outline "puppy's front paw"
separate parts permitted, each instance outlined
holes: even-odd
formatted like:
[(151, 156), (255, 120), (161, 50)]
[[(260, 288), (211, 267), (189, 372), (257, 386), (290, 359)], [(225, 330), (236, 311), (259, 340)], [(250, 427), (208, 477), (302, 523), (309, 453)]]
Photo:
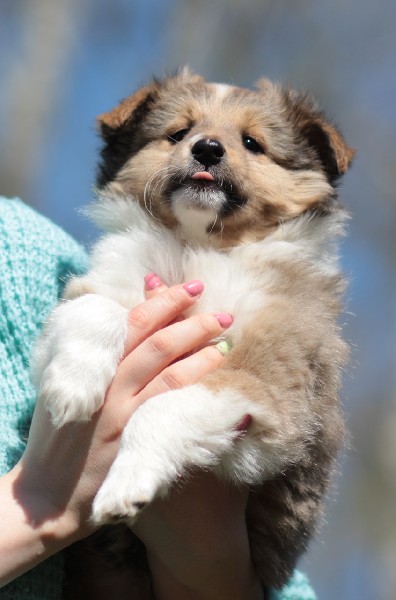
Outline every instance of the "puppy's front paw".
[(92, 513), (92, 520), (96, 525), (100, 525), (113, 522), (124, 521), (131, 525), (135, 522), (141, 512), (158, 494), (160, 483), (155, 481), (155, 477), (138, 464), (132, 453), (124, 452), (116, 458), (105, 481), (99, 491), (94, 501)]
[(81, 364), (75, 365), (72, 358), (68, 357), (66, 353), (60, 353), (51, 362), (44, 373), (40, 388), (40, 397), (44, 405), (51, 414), (51, 420), (58, 429), (67, 423), (75, 421), (88, 421), (103, 403), (106, 391), (114, 372), (109, 370), (109, 365), (103, 365), (86, 360)]
[(103, 403), (106, 391), (112, 379), (123, 352), (127, 331), (127, 310), (110, 299), (92, 294), (59, 305), (52, 314), (42, 336), (37, 345), (34, 358), (32, 375), (42, 401), (51, 414), (53, 422), (58, 428), (70, 421), (85, 421), (90, 419), (93, 413), (97, 411)]

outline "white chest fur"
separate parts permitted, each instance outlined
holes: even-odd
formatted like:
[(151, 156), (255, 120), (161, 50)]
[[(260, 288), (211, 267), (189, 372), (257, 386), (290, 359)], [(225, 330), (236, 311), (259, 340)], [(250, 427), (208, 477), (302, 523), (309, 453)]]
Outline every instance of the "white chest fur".
[(166, 284), (171, 285), (194, 279), (201, 279), (205, 285), (205, 292), (191, 311), (196, 312), (229, 312), (235, 316), (234, 324), (227, 334), (236, 337), (248, 319), (253, 319), (256, 311), (263, 307), (272, 285), (274, 261), (295, 258), (309, 259), (317, 269), (330, 273), (337, 270), (337, 255), (332, 246), (332, 240), (339, 235), (343, 222), (343, 215), (315, 222), (312, 218), (302, 218), (279, 228), (273, 234), (262, 241), (233, 249), (227, 253), (201, 248), (193, 248), (185, 245), (174, 233), (155, 221), (133, 200), (115, 197), (110, 200), (105, 198), (98, 202), (93, 210), (93, 216), (100, 226), (109, 231), (95, 247), (92, 256), (92, 268), (86, 277), (95, 291), (114, 300), (129, 309), (143, 300), (143, 277), (150, 272), (156, 272)]
[(143, 277), (150, 272), (156, 272), (166, 284), (171, 285), (199, 278), (204, 282), (205, 290), (201, 298), (194, 306), (190, 313), (205, 312), (229, 312), (235, 317), (235, 324), (227, 334), (235, 337), (248, 316), (252, 317), (257, 309), (262, 307), (265, 297), (263, 287), (264, 272), (259, 279), (257, 273), (249, 270), (243, 260), (243, 252), (227, 254), (212, 250), (194, 249), (184, 246), (167, 230), (160, 228), (153, 228), (145, 231), (134, 229), (108, 235), (101, 240), (94, 250), (92, 257), (92, 267), (86, 278), (89, 286), (97, 293), (111, 298), (127, 308), (131, 308), (143, 300)]

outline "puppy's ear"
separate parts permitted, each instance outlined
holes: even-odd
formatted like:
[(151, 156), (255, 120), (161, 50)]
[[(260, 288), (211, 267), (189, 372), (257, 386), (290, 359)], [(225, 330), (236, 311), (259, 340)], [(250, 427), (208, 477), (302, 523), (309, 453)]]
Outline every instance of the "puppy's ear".
[(140, 122), (143, 116), (151, 109), (158, 97), (160, 90), (170, 89), (176, 85), (186, 86), (190, 84), (195, 84), (203, 81), (202, 77), (192, 72), (188, 66), (184, 66), (173, 75), (162, 79), (154, 79), (152, 83), (140, 89), (130, 96), (125, 99), (116, 107), (112, 110), (102, 114), (97, 117), (97, 122), (102, 136), (105, 140), (110, 136), (117, 132), (126, 125), (130, 125), (132, 121)]
[(105, 140), (119, 131), (124, 126), (134, 120), (138, 120), (151, 108), (158, 96), (158, 90), (160, 85), (156, 80), (152, 83), (140, 89), (130, 96), (125, 99), (111, 111), (102, 114), (97, 117), (97, 122), (102, 136)]
[(104, 141), (104, 145), (102, 149), (97, 178), (97, 184), (100, 189), (112, 181), (120, 170), (133, 155), (144, 145), (145, 141), (142, 137), (142, 123), (157, 101), (161, 84), (154, 80), (152, 83), (140, 89), (124, 100), (115, 108), (111, 111), (100, 115), (97, 119), (99, 130)]
[(296, 130), (297, 135), (301, 137), (315, 153), (321, 163), (328, 178), (331, 183), (335, 182), (341, 175), (345, 173), (350, 165), (355, 154), (355, 150), (349, 147), (341, 134), (336, 127), (329, 123), (324, 116), (318, 109), (314, 100), (310, 96), (300, 94), (293, 90), (287, 89), (283, 91), (283, 96), (289, 118), (292, 122)]
[(357, 151), (350, 147), (336, 127), (328, 123), (323, 117), (316, 120), (310, 125), (306, 126), (305, 134), (310, 142), (317, 148), (320, 157), (323, 163), (327, 164), (327, 170), (332, 177), (336, 179), (347, 171)]

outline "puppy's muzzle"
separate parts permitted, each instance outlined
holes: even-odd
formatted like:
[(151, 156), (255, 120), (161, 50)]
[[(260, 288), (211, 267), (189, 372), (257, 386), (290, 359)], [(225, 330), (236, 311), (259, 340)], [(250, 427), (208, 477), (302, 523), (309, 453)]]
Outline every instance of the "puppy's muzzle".
[(202, 138), (195, 143), (192, 148), (191, 152), (194, 158), (206, 168), (219, 164), (225, 153), (225, 148), (218, 140), (214, 139), (206, 138)]

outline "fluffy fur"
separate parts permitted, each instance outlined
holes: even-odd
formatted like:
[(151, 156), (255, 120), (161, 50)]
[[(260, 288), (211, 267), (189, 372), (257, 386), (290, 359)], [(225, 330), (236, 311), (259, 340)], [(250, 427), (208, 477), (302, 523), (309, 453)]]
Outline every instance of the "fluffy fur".
[[(34, 368), (37, 385), (56, 425), (89, 418), (100, 405), (124, 350), (127, 311), (143, 300), (142, 279), (153, 270), (169, 285), (197, 278), (205, 281), (205, 293), (190, 312), (230, 312), (235, 320), (225, 337), (233, 343), (222, 367), (197, 384), (152, 398), (137, 411), (123, 433), (120, 451), (93, 505), (93, 519), (100, 524), (121, 519), (132, 525), (142, 508), (156, 496), (165, 495), (177, 476), (194, 467), (211, 468), (220, 477), (251, 487), (247, 517), (252, 556), (259, 576), (267, 586), (283, 586), (313, 533), (336, 453), (344, 433), (338, 399), (340, 372), (347, 353), (337, 322), (344, 285), (337, 262), (337, 239), (343, 231), (345, 214), (336, 201), (335, 181), (347, 168), (353, 155), (338, 131), (326, 121), (310, 98), (261, 80), (256, 91), (209, 83), (185, 70), (174, 77), (151, 83), (99, 118), (104, 145), (98, 182), (101, 191), (92, 216), (108, 232), (93, 249), (90, 273), (69, 283), (63, 303), (55, 310), (38, 345)], [(240, 440), (234, 427), (248, 413), (253, 419), (246, 435)]]

